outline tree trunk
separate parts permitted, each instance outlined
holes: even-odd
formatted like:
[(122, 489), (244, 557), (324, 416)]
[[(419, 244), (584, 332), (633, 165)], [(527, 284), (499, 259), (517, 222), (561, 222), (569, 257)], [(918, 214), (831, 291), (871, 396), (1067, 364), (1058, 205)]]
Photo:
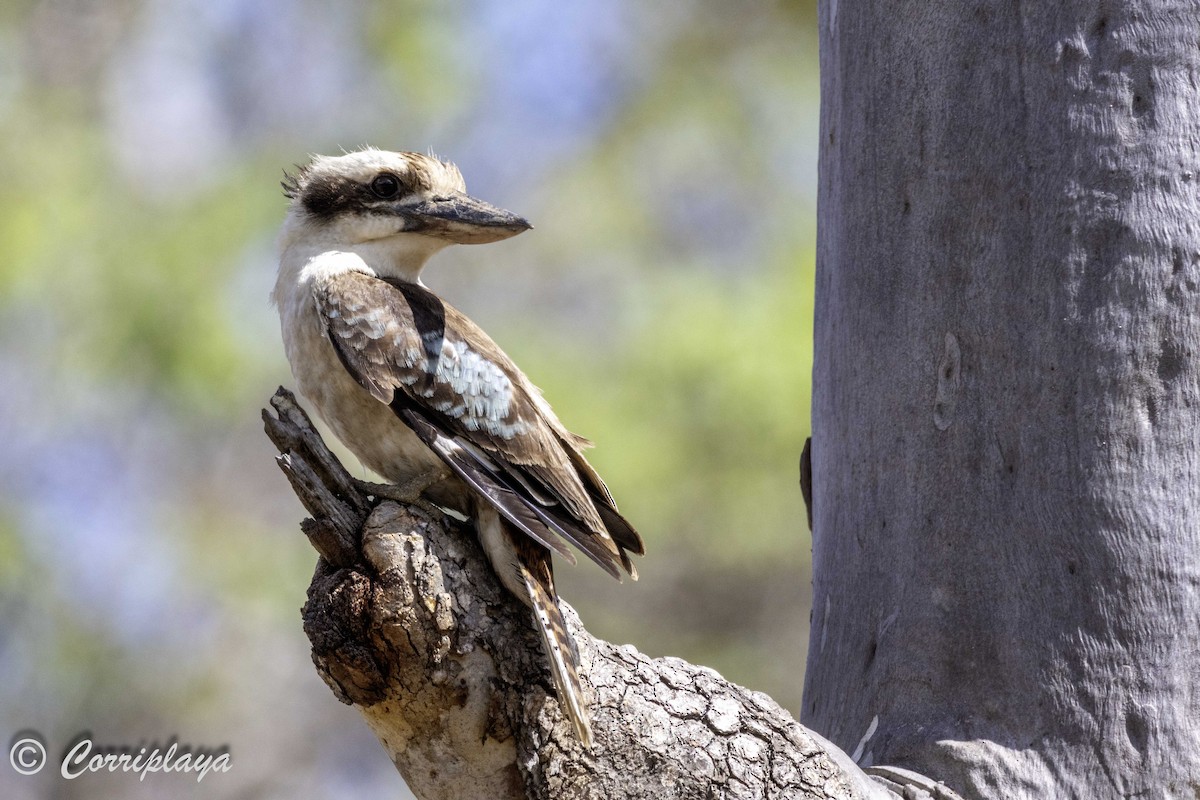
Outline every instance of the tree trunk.
[(802, 720), (867, 763), (885, 761), (936, 776), (969, 797), (1191, 797), (1200, 793), (1200, 542), (1200, 393), (1193, 359), (1199, 341), (1200, 199), (1199, 4), (1164, 2), (983, 3), (940, 0), (902, 5), (827, 1), (821, 7), (822, 90), (817, 297), (813, 412), (814, 612)]

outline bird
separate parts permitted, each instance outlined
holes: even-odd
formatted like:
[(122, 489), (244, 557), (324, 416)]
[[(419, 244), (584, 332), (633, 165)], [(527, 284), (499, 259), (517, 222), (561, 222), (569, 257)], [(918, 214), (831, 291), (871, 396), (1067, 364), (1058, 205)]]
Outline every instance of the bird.
[(575, 642), (566, 627), (555, 588), (552, 553), (573, 565), (577, 561), (568, 543), (620, 581), (623, 573), (638, 579), (630, 554), (644, 555), (644, 540), (620, 512), (604, 482), (582, 453), (592, 443), (565, 428), (541, 393), (484, 330), (422, 283), (421, 274), (431, 256), (451, 244), (486, 244), (508, 239), (533, 227), (523, 218), (468, 194), (459, 168), (433, 155), (367, 148), (332, 156), (314, 155), (281, 183), (289, 204), (278, 242), (279, 264), (272, 300), (279, 313), (285, 352), (298, 388), (345, 446), (388, 484), (361, 483), (372, 495), (456, 511), (472, 520), (486, 556), (502, 585), (532, 611), (556, 693), (579, 741), (590, 750), (593, 737)]

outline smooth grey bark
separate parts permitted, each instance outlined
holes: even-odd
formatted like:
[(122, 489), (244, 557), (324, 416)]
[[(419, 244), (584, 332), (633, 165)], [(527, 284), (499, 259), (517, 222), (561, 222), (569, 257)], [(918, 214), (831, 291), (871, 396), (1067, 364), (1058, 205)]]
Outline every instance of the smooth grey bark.
[(1194, 797), (1200, 793), (1200, 396), (1195, 360), (1200, 344), (1200, 90), (1200, 6), (1192, 1), (992, 3), (950, 0), (902, 4), (824, 1), (820, 8), (822, 92), (813, 426), (814, 610), (802, 721), (848, 751), (936, 776), (968, 797), (1025, 798)]
[(282, 389), (271, 401), (275, 414), (263, 412), (267, 432), (280, 451), (279, 463), (312, 517), (301, 526), (321, 556), (302, 613), (317, 669), (339, 700), (357, 707), (414, 793), (423, 800), (528, 798), (648, 798), (802, 798), (882, 800), (899, 797), (955, 800), (953, 793), (917, 774), (883, 768), (871, 778), (837, 747), (799, 725), (770, 698), (727, 682), (714, 671), (671, 658), (650, 659), (629, 645), (617, 646), (590, 637), (568, 605), (563, 610), (578, 644), (584, 681), (590, 692), (595, 748), (583, 752), (559, 707), (528, 610), (501, 588), (471, 530), (443, 516), (365, 497), (323, 442), (291, 395)]

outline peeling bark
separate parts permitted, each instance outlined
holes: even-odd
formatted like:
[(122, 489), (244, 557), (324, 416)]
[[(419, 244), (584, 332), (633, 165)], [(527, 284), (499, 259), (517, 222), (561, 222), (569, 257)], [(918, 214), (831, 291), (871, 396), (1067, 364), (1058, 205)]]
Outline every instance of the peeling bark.
[(357, 707), (413, 791), (422, 800), (458, 798), (838, 798), (948, 797), (937, 784), (914, 775), (867, 776), (842, 752), (795, 721), (768, 696), (729, 683), (712, 670), (672, 658), (651, 659), (630, 645), (617, 646), (591, 637), (566, 603), (563, 610), (576, 641), (590, 698), (596, 743), (593, 752), (583, 751), (559, 707), (528, 611), (499, 586), (469, 526), (388, 501), (373, 506), (356, 490), (289, 394), (281, 390), (272, 401), (278, 416), (263, 413), (269, 433), (281, 450), (280, 464), (315, 520), (304, 527), (325, 532), (309, 539), (321, 554), (302, 614), (318, 671), (339, 700)]

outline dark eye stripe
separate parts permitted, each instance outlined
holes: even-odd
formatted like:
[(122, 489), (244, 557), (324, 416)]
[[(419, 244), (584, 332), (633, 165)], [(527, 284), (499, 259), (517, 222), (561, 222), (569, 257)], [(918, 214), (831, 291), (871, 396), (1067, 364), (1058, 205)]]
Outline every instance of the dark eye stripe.
[[(409, 187), (393, 173), (381, 173), (366, 183), (341, 176), (315, 176), (303, 188), (303, 203), (309, 214), (321, 219), (331, 219), (345, 213), (365, 213), (381, 200), (395, 199), (403, 196), (410, 191)], [(396, 181), (396, 192), (389, 196), (383, 196), (375, 188), (375, 183), (386, 175)]]

